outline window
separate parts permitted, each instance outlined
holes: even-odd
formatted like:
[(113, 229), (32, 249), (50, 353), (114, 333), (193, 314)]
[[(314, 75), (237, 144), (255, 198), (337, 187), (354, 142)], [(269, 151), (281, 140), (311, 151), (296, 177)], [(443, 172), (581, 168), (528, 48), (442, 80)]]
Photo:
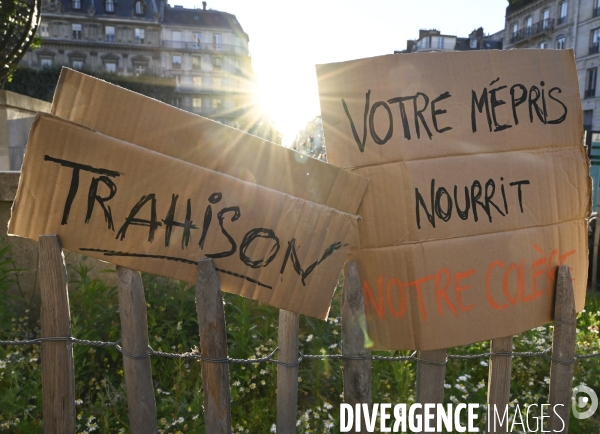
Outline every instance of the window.
[(596, 66), (595, 68), (589, 68), (586, 73), (586, 85), (584, 98), (595, 97), (596, 93), (597, 70)]
[(428, 36), (423, 39), (423, 48), (426, 49), (431, 48), (431, 36)]
[(79, 70), (83, 68), (84, 61), (81, 59), (75, 59), (73, 60), (72, 61), (72, 67)]
[(530, 16), (526, 18), (526, 34), (529, 35), (531, 34), (532, 26), (532, 17)]
[(115, 1), (113, 0), (105, 0), (105, 11), (111, 13), (113, 13), (115, 10)]
[(599, 52), (600, 44), (600, 28), (598, 28), (591, 31), (591, 40), (589, 54), (594, 54)]
[(212, 101), (212, 105), (213, 109), (220, 109), (222, 105), (222, 100), (217, 98), (214, 98)]
[(117, 65), (116, 61), (106, 61), (105, 64), (105, 68), (106, 72), (112, 73), (116, 73), (117, 67), (116, 69)]
[(173, 55), (172, 58), (172, 68), (175, 69), (180, 69), (181, 67), (182, 60), (181, 55)]
[(184, 48), (183, 47), (184, 44), (181, 41), (181, 31), (172, 31), (172, 47), (178, 49)]
[(136, 15), (143, 15), (145, 11), (144, 10), (144, 4), (142, 3), (143, 2), (139, 0), (135, 2), (134, 10)]
[(546, 42), (541, 42), (539, 46), (540, 49), (547, 49), (548, 47), (548, 43)]
[(53, 59), (48, 57), (44, 57), (40, 59), (40, 64), (42, 68), (47, 67), (51, 67), (53, 63)]
[(202, 98), (196, 97), (195, 96), (192, 100), (193, 107), (196, 108), (201, 108), (202, 106)]
[(200, 76), (194, 76), (193, 79), (193, 86), (196, 88), (201, 88), (202, 86), (202, 77)]
[(221, 51), (222, 47), (222, 38), (221, 34), (213, 34), (213, 49), (217, 51)]
[(106, 26), (105, 29), (105, 41), (108, 42), (114, 42), (115, 38), (115, 30), (114, 26)]
[(213, 80), (213, 87), (216, 88), (221, 88), (222, 84), (222, 79), (219, 77), (214, 77)]
[(478, 45), (477, 42), (478, 42), (476, 38), (472, 38), (474, 39), (470, 39), (470, 48), (472, 49), (476, 49)]
[(517, 35), (518, 31), (518, 25), (517, 23), (513, 23), (512, 28), (512, 36), (514, 39)]
[(542, 26), (544, 30), (548, 29), (549, 28), (550, 18), (550, 13), (549, 9), (545, 9), (542, 13)]
[(600, 0), (596, 0), (594, 3), (594, 7), (593, 16), (595, 17), (600, 16)]
[(213, 68), (216, 69), (220, 70), (222, 65), (222, 59), (219, 57), (213, 57), (212, 60), (213, 64)]
[(40, 33), (41, 37), (49, 37), (49, 27), (48, 23), (41, 23), (40, 26)]
[(72, 4), (71, 2), (72, 8), (74, 10), (80, 10), (81, 8), (81, 0), (72, 0)]
[(80, 24), (72, 24), (72, 38), (77, 40), (81, 40), (82, 36), (82, 25)]
[(442, 37), (438, 37), (438, 41), (437, 46), (438, 49), (443, 50), (444, 48), (444, 38)]
[(193, 33), (193, 48), (195, 49), (199, 49), (201, 48), (202, 34), (203, 33)]
[(144, 43), (145, 35), (145, 31), (144, 29), (136, 28), (135, 31), (135, 42), (138, 44), (142, 44)]
[(565, 36), (561, 35), (562, 36), (558, 36), (556, 40), (556, 48), (559, 49), (564, 49), (566, 46), (566, 40)]
[(192, 69), (197, 70), (201, 70), (201, 57), (199, 56), (193, 56), (192, 59)]
[(560, 4), (560, 17), (558, 20), (558, 24), (564, 24), (566, 21), (568, 10), (568, 3), (569, 2), (565, 1)]

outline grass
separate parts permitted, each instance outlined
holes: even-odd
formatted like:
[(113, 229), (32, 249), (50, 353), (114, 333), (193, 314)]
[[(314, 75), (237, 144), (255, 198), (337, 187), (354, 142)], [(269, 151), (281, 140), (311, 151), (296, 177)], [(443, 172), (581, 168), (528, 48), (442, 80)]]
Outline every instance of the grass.
[[(121, 356), (115, 349), (74, 345), (77, 409), (77, 433), (110, 433), (129, 432), (126, 397)], [(43, 432), (42, 419), (40, 346), (0, 346), (0, 431), (15, 433), (39, 433)], [(152, 357), (152, 369), (160, 433), (204, 433), (203, 398), (200, 365), (197, 361)], [(150, 344), (156, 350), (184, 353), (198, 346), (198, 329), (193, 288), (187, 284), (151, 275), (143, 274), (147, 304)], [(230, 368), (233, 432), (238, 433), (270, 433), (276, 421), (276, 364), (263, 363), (247, 365), (231, 364)], [(324, 360), (304, 361), (299, 366), (298, 433), (339, 432), (339, 405), (342, 401), (343, 388), (341, 362)], [(73, 336), (82, 339), (110, 341), (118, 340), (121, 334), (116, 289), (97, 279), (91, 279), (87, 266), (80, 265), (69, 271), (78, 277), (69, 290)], [(233, 358), (265, 357), (276, 347), (278, 310), (231, 294), (224, 294), (229, 354)], [(13, 265), (7, 244), (0, 247), (0, 339), (27, 339), (39, 336), (39, 304), (37, 299), (7, 292), (19, 274)], [(445, 402), (486, 403), (488, 358), (474, 360), (452, 360), (447, 364)], [(511, 406), (525, 412), (525, 404), (547, 403), (550, 364), (545, 358), (515, 359), (512, 365)], [(410, 403), (415, 401), (415, 379), (416, 367), (414, 363), (373, 361), (373, 402)], [(330, 316), (326, 322), (302, 316), (300, 326), (300, 351), (306, 354), (341, 354), (341, 286), (337, 287)], [(597, 293), (589, 293), (585, 310), (578, 315), (577, 353), (599, 352), (600, 298)], [(523, 333), (514, 339), (515, 351), (538, 351), (551, 346), (552, 324)], [(580, 360), (575, 366), (574, 385), (585, 384), (600, 394), (600, 359)], [(600, 421), (597, 416), (581, 421), (571, 417), (570, 432), (598, 432)], [(457, 354), (489, 352), (489, 341), (450, 350)], [(377, 353), (387, 355), (408, 355), (407, 351)], [(484, 429), (484, 420), (480, 417), (480, 428)]]

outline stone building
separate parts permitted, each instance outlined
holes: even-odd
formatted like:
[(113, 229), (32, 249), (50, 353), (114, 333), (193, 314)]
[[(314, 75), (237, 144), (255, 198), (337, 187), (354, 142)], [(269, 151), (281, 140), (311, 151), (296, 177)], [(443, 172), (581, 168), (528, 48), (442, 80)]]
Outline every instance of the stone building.
[(324, 161), (327, 161), (323, 125), (321, 116), (317, 116), (308, 122), (303, 130), (298, 131), (291, 145), (291, 148), (299, 152)]
[(233, 14), (208, 9), (205, 1), (202, 9), (188, 9), (178, 6), (171, 7), (166, 0), (44, 0), (42, 20), (39, 30), (43, 46), (27, 53), (19, 65), (36, 69), (54, 65), (62, 65), (94, 73), (112, 73), (125, 76), (146, 75), (174, 78), (175, 96), (171, 104), (229, 125), (246, 130), (252, 129), (251, 116), (254, 80), (248, 46), (249, 38)]
[(503, 31), (492, 35), (486, 35), (481, 27), (472, 32), (468, 37), (458, 37), (454, 35), (443, 35), (440, 31), (435, 29), (419, 31), (419, 38), (415, 40), (408, 40), (406, 50), (395, 52), (398, 53), (403, 53), (433, 51), (463, 51), (487, 49), (502, 49), (502, 37)]
[(175, 105), (198, 114), (215, 119), (225, 124), (239, 128), (248, 129), (247, 122), (241, 118), (252, 103), (253, 77), (248, 46), (249, 39), (234, 15), (206, 9), (206, 2), (203, 10), (187, 9), (178, 6), (165, 8), (162, 23), (162, 58), (163, 74), (175, 77), (177, 94)]

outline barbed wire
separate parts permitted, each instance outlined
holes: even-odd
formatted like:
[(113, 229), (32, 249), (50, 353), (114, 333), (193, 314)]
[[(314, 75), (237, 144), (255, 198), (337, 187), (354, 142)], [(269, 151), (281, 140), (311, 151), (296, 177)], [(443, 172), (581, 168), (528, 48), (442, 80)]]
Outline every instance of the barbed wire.
[(215, 358), (203, 356), (196, 350), (184, 353), (172, 353), (154, 350), (149, 344), (147, 353), (135, 355), (128, 352), (121, 347), (121, 340), (110, 342), (85, 340), (72, 337), (46, 337), (26, 340), (0, 340), (0, 346), (38, 345), (46, 341), (65, 341), (84, 345), (102, 347), (112, 347), (125, 356), (136, 360), (156, 356), (177, 359), (191, 359), (213, 363), (246, 364), (272, 363), (283, 366), (296, 367), (304, 360), (352, 360), (359, 361), (363, 360), (397, 362), (401, 361), (422, 363), (443, 366), (447, 364), (449, 360), (470, 360), (495, 357), (541, 357), (560, 364), (573, 365), (579, 360), (585, 360), (600, 357), (600, 352), (585, 354), (575, 354), (572, 360), (560, 360), (551, 356), (551, 347), (541, 351), (509, 352), (490, 352), (471, 354), (447, 354), (444, 362), (438, 362), (418, 357), (418, 351), (406, 356), (354, 355), (334, 354), (306, 355), (299, 351), (299, 357), (297, 363), (291, 363), (278, 360), (274, 358), (279, 348), (277, 347), (266, 356), (261, 358), (240, 359), (227, 357)]

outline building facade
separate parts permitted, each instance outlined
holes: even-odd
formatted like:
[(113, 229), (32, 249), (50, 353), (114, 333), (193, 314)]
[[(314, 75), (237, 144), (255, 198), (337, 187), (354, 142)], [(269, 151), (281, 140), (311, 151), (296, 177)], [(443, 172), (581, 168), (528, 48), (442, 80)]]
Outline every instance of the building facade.
[(292, 143), (291, 148), (299, 152), (324, 161), (327, 161), (326, 150), (322, 118), (321, 116), (317, 116), (308, 122), (305, 127), (297, 133)]
[(406, 50), (399, 52), (403, 53), (433, 51), (465, 51), (487, 49), (502, 49), (502, 37), (503, 31), (492, 35), (486, 35), (481, 27), (472, 32), (468, 37), (458, 37), (454, 35), (443, 35), (440, 31), (435, 29), (419, 31), (419, 38), (415, 40), (408, 40)]
[(235, 127), (247, 130), (253, 127), (250, 112), (253, 108), (254, 80), (248, 46), (249, 38), (233, 14), (207, 9), (205, 1), (202, 9), (187, 9), (178, 6), (172, 7), (164, 0), (44, 0), (42, 20), (39, 31), (43, 46), (27, 53), (19, 65), (36, 69), (54, 65), (62, 65), (93, 73), (112, 73), (125, 76), (146, 75), (173, 78), (175, 89), (173, 105)]

